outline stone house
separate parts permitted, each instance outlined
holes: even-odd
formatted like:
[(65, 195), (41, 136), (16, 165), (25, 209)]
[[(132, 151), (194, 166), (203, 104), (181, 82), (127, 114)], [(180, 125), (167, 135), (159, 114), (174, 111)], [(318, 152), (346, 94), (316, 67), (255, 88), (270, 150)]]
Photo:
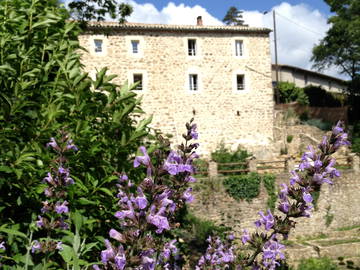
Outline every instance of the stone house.
[(274, 106), (271, 73), (271, 63), (269, 37), (270, 29), (241, 26), (203, 26), (200, 16), (196, 25), (170, 25), (131, 23), (121, 24), (108, 22), (90, 23), (85, 33), (79, 37), (80, 45), (86, 48), (88, 52), (82, 54), (82, 61), (85, 65), (85, 70), (94, 75), (95, 70), (107, 66), (110, 74), (119, 75), (115, 80), (119, 84), (139, 82), (135, 90), (142, 98), (142, 107), (146, 114), (154, 116), (152, 126), (159, 129), (165, 134), (172, 134), (174, 143), (182, 142), (182, 134), (185, 130), (184, 123), (193, 117), (198, 126), (200, 146), (199, 153), (207, 156), (222, 142), (234, 149), (241, 144), (260, 157), (273, 138), (273, 118)]
[[(287, 65), (278, 65), (278, 73), (279, 81), (285, 82), (289, 82), (293, 83), (297, 86), (302, 88), (306, 86), (312, 85), (321, 87), (325, 90), (332, 92), (343, 93), (347, 86), (345, 81), (341, 79), (330, 76), (317, 72), (300, 68), (298, 67)], [(272, 64), (272, 76), (274, 83), (276, 80), (276, 66)]]

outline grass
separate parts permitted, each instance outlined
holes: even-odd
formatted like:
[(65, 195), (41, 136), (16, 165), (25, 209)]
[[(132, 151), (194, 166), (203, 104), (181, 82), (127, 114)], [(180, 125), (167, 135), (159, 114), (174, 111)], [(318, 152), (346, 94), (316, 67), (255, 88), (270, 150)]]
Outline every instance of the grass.
[(360, 225), (351, 225), (353, 226), (348, 226), (337, 228), (336, 231), (347, 231), (355, 229), (360, 228)]

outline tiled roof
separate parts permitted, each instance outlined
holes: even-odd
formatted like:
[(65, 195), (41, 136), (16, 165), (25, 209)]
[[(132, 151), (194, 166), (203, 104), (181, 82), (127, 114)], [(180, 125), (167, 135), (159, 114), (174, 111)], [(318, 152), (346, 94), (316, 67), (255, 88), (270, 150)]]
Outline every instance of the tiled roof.
[(87, 26), (88, 30), (102, 29), (125, 30), (141, 30), (174, 31), (207, 32), (226, 32), (249, 33), (265, 33), (267, 34), (271, 32), (271, 30), (267, 28), (259, 28), (244, 26), (229, 26), (221, 25), (217, 26), (201, 25), (179, 25), (157, 24), (135, 23), (126, 23), (122, 24), (114, 22), (89, 22)]

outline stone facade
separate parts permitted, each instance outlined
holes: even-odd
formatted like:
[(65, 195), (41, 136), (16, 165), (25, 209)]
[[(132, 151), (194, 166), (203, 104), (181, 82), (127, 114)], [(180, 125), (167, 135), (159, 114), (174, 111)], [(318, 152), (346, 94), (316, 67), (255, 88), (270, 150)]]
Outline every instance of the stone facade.
[[(269, 146), (273, 138), (273, 118), (274, 106), (271, 79), (271, 62), (268, 29), (233, 26), (179, 26), (138, 24), (92, 23), (85, 34), (79, 37), (80, 44), (89, 51), (82, 54), (82, 62), (89, 73), (94, 77), (95, 71), (105, 66), (109, 68), (109, 73), (118, 75), (114, 82), (121, 84), (127, 82), (132, 83), (140, 76), (142, 80), (142, 90), (135, 90), (142, 98), (142, 107), (147, 115), (154, 115), (152, 127), (159, 129), (165, 134), (172, 134), (174, 144), (182, 141), (182, 134), (185, 130), (184, 123), (193, 117), (198, 126), (200, 146), (199, 153), (207, 156), (221, 141), (235, 149), (239, 145), (245, 146), (256, 154)], [(195, 56), (189, 55), (190, 40), (195, 40)], [(236, 44), (241, 41), (241, 56), (236, 56)], [(190, 89), (194, 79), (193, 75), (196, 75), (195, 90)], [(237, 90), (239, 82), (244, 84), (239, 86), (241, 90)], [(102, 49), (95, 49), (95, 43)]]

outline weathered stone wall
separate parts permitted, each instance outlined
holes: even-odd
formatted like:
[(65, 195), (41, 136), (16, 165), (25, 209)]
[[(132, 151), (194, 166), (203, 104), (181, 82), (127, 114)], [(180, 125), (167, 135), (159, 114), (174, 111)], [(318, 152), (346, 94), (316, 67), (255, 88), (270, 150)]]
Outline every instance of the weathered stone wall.
[[(159, 129), (165, 134), (174, 134), (173, 143), (179, 143), (184, 129), (184, 124), (193, 116), (198, 125), (199, 137), (201, 144), (200, 153), (206, 156), (222, 141), (227, 145), (235, 148), (240, 144), (245, 146), (254, 153), (261, 155), (265, 153), (264, 148), (268, 147), (273, 137), (273, 98), (271, 82), (271, 61), (268, 34), (260, 33), (199, 32), (195, 33), (183, 31), (167, 31), (149, 32), (145, 30), (120, 30), (116, 32), (109, 32), (105, 36), (101, 32), (85, 34), (79, 37), (81, 46), (87, 48), (89, 52), (82, 55), (82, 62), (85, 66), (85, 70), (94, 75), (95, 71), (105, 66), (109, 67), (110, 73), (118, 75), (115, 81), (120, 84), (124, 84), (126, 80), (131, 80), (132, 72), (143, 72), (144, 76), (144, 91), (137, 91), (139, 95), (143, 97), (142, 106), (147, 115), (154, 115), (152, 126)], [(187, 54), (187, 38), (196, 38), (198, 46), (198, 56), (190, 58)], [(199, 91), (188, 91), (188, 73), (197, 73), (199, 77)], [(234, 82), (237, 73), (244, 73), (246, 89), (242, 91), (234, 90)], [(234, 57), (234, 39), (241, 39), (244, 43), (244, 57)], [(140, 46), (141, 53), (135, 57), (130, 52), (130, 45), (131, 39), (140, 40)], [(98, 54), (94, 53), (93, 44), (95, 38), (102, 38), (104, 51)]]
[[(356, 225), (360, 224), (360, 175), (350, 171), (343, 171), (341, 177), (334, 181), (334, 186), (323, 185), (317, 204), (317, 208), (312, 214), (312, 218), (303, 218), (297, 219), (296, 229), (291, 234), (290, 239), (298, 235), (312, 235), (320, 233), (326, 233), (340, 227)], [(241, 201), (237, 201), (228, 195), (221, 184), (214, 185), (213, 183), (207, 186), (212, 187), (212, 190), (198, 191), (195, 194), (198, 198), (195, 203), (191, 206), (192, 211), (197, 215), (213, 221), (218, 225), (223, 224), (232, 228), (237, 235), (240, 236), (244, 228), (254, 229), (253, 222), (259, 218), (257, 212), (266, 210), (266, 204), (268, 197), (267, 193), (262, 185), (260, 189), (260, 195), (251, 202)], [(277, 188), (283, 182), (288, 183), (289, 173), (283, 173), (277, 176), (276, 183)], [(331, 223), (327, 227), (326, 220), (329, 215), (333, 216)], [(275, 214), (281, 214), (277, 210)]]

